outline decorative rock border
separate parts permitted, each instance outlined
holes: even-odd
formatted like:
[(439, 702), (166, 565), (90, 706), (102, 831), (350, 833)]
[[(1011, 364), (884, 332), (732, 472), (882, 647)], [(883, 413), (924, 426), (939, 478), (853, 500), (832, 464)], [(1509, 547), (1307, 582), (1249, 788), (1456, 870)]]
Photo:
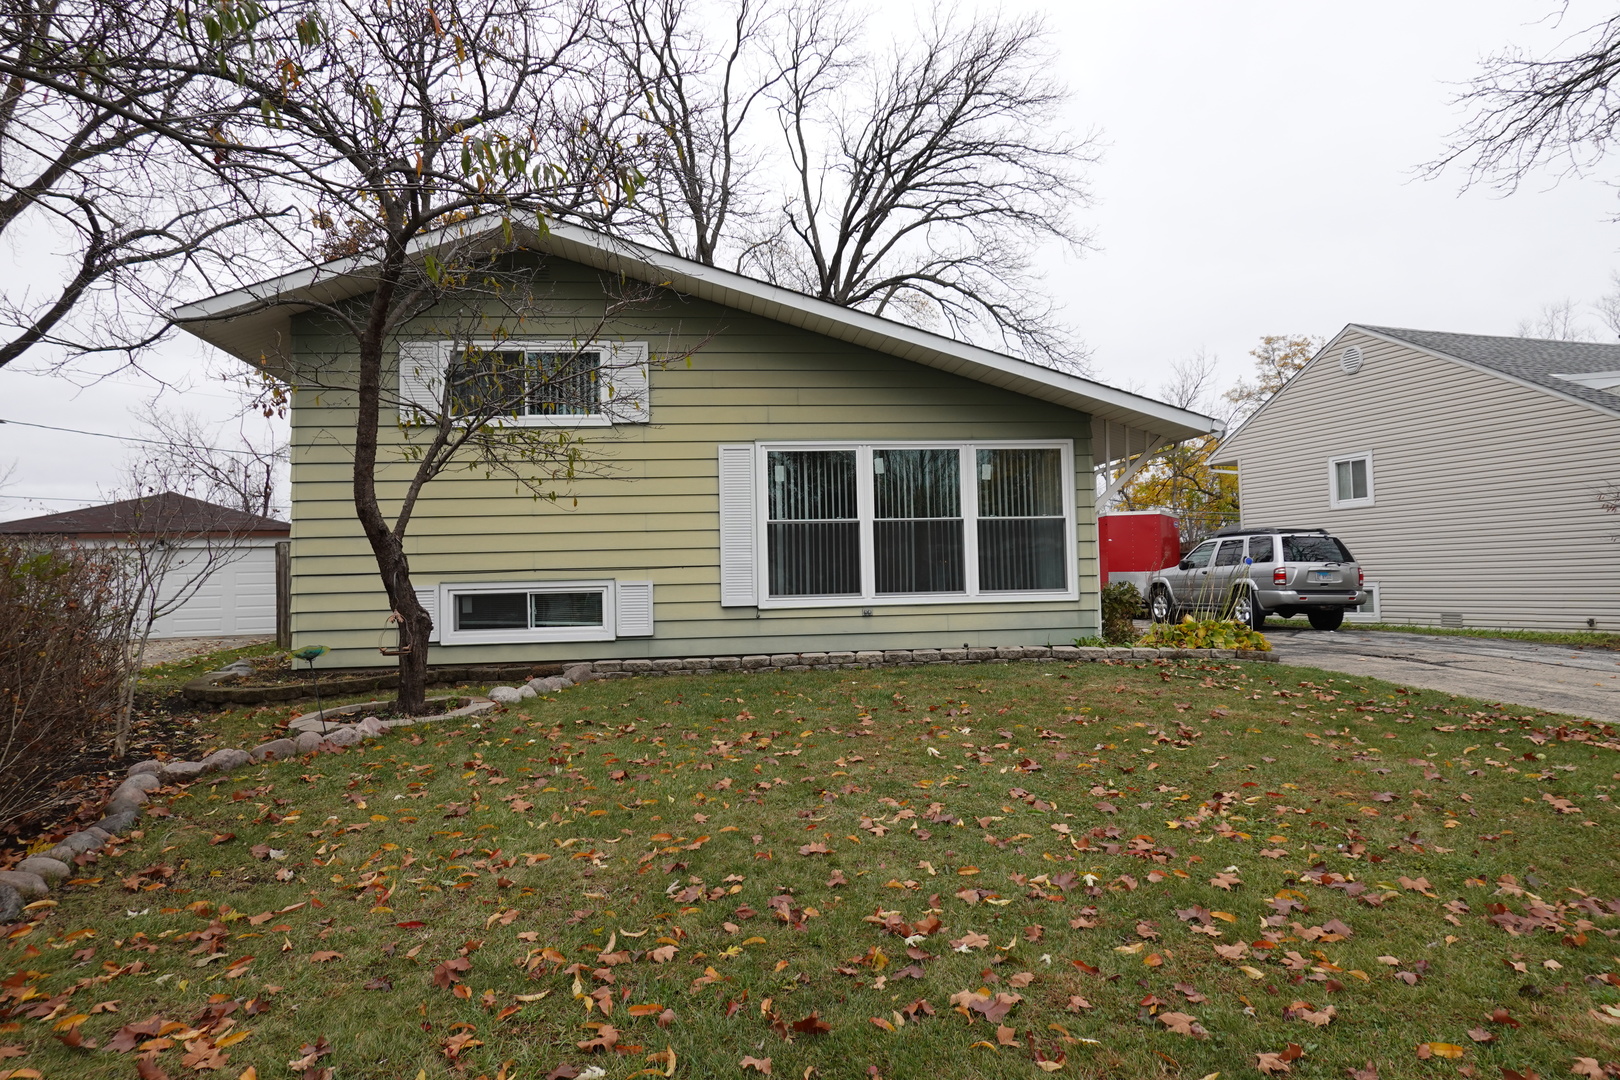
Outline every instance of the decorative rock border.
[(249, 749), (219, 748), (198, 761), (142, 761), (130, 767), (125, 779), (113, 792), (104, 809), (102, 818), (87, 828), (66, 837), (53, 848), (21, 860), (13, 870), (0, 872), (0, 927), (15, 920), (30, 903), (43, 899), (73, 875), (77, 855), (101, 849), (109, 840), (133, 826), (152, 791), (171, 783), (189, 783), (209, 774), (229, 772), (253, 764), (343, 749), (380, 735), (390, 728), (471, 715), (494, 708), (497, 703), (486, 698), (475, 698), (467, 705), (443, 714), (383, 721), (371, 716), (358, 723), (332, 726), (323, 734), (318, 730), (324, 717), (351, 713), (380, 702), (338, 707), (292, 721), (289, 726), (299, 730), (296, 737), (271, 740)]
[[(996, 664), (1035, 660), (1070, 662), (1095, 662), (1127, 660), (1230, 660), (1278, 662), (1276, 653), (1253, 650), (1148, 648), (1140, 647), (1006, 646), (996, 647), (770, 654), (676, 659), (641, 659), (601, 661), (568, 669), (588, 668), (591, 678), (613, 679), (642, 675), (684, 675), (714, 671), (727, 672), (835, 670), (951, 664)], [(489, 695), (497, 701), (496, 690), (512, 688), (494, 688)], [(550, 680), (533, 680), (529, 685)]]

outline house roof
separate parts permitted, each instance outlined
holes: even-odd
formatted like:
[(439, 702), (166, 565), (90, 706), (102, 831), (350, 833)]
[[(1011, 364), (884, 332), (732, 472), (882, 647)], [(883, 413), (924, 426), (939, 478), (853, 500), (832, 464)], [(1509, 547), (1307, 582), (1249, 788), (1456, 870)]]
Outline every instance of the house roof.
[[(1198, 413), (854, 309), (841, 307), (788, 289), (556, 221), (543, 232), (535, 228), (503, 230), (499, 223), (483, 221), (460, 224), (420, 240), (412, 249), (417, 258), (454, 243), (489, 242), (492, 250), (513, 244), (628, 277), (1093, 415), (1120, 430), (1130, 446), (1129, 430), (1178, 441), (1220, 431), (1222, 422)], [(351, 258), (308, 268), (177, 308), (172, 315), (184, 329), (247, 362), (273, 369), (290, 358), (291, 320), (295, 314), (371, 291), (368, 262)]]
[(0, 535), (47, 535), (83, 539), (106, 539), (160, 535), (194, 537), (226, 535), (247, 536), (288, 536), (291, 525), (276, 519), (255, 515), (172, 492), (166, 492), (153, 496), (117, 501), (87, 508), (0, 523)]
[(1346, 329), (1356, 329), (1416, 346), (1421, 349), (1482, 367), (1533, 386), (1587, 403), (1605, 411), (1620, 414), (1620, 395), (1588, 384), (1596, 380), (1578, 381), (1558, 376), (1620, 374), (1620, 344), (1615, 344), (1467, 334), (1352, 324)]

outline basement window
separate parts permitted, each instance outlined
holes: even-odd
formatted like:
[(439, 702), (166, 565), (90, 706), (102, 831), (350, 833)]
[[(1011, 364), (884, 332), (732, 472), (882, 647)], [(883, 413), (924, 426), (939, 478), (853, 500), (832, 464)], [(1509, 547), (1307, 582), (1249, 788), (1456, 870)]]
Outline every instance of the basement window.
[(440, 633), (443, 644), (457, 644), (612, 640), (616, 636), (613, 623), (612, 581), (583, 582), (455, 585), (445, 585), (447, 624)]

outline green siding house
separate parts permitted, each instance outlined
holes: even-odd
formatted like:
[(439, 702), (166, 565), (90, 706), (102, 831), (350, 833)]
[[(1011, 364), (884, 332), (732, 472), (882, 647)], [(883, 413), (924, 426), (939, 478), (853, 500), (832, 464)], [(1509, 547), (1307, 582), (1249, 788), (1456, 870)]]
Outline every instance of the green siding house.
[[(571, 483), (560, 501), (537, 500), (509, 479), (451, 472), (428, 485), (407, 533), (413, 583), (436, 623), (433, 663), (665, 658), (795, 652), (1065, 644), (1100, 628), (1095, 509), (1106, 465), (1140, 461), (1153, 449), (1218, 429), (1209, 417), (737, 275), (565, 225), (519, 239), (549, 316), (501, 329), (500, 347), (538, 363), (579, 334), (580, 321), (601, 320), (609, 292), (626, 280), (651, 286), (650, 300), (607, 322), (596, 340), (616, 383), (588, 406), (509, 421), (575, 428), (607, 470)], [(291, 622), (294, 646), (324, 644), (331, 666), (377, 666), (380, 647), (393, 641), (386, 598), (350, 501), (353, 399), (329, 376), (321, 390), (298, 387), (292, 397)], [(368, 291), (363, 272), (336, 263), (187, 306), (176, 315), (192, 333), (244, 361), (285, 375), (311, 356), (328, 356), (327, 371), (343, 371), (342, 344), (322, 307)], [(454, 349), (425, 317), (418, 335), (401, 337), (391, 378), (399, 417), (385, 417), (381, 494), (403, 490), (412, 403), (435, 400)]]

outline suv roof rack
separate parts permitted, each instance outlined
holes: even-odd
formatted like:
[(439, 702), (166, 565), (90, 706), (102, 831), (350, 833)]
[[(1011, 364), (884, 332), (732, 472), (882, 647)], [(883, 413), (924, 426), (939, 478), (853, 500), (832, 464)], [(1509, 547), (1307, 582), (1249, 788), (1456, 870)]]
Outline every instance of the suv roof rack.
[(1259, 534), (1283, 533), (1294, 534), (1311, 533), (1327, 535), (1327, 530), (1322, 528), (1272, 527), (1232, 527), (1215, 532), (1213, 536), (1220, 537)]

